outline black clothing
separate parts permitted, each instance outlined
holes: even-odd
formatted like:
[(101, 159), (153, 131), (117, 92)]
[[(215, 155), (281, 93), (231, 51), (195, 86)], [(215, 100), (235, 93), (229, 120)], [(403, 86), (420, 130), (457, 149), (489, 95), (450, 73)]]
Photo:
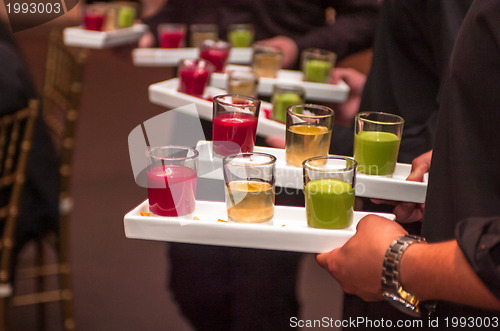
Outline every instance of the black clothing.
[[(312, 47), (331, 50), (336, 52), (339, 60), (352, 53), (371, 47), (377, 18), (379, 5), (377, 0), (229, 0), (170, 0), (153, 16), (142, 20), (150, 26), (151, 31), (156, 37), (158, 23), (184, 23), (188, 24), (203, 23), (218, 23), (220, 39), (226, 39), (227, 29), (230, 24), (245, 23), (251, 23), (255, 25), (255, 40), (262, 40), (281, 35), (287, 36), (295, 40), (300, 50)], [(326, 22), (325, 10), (329, 7), (335, 8), (336, 14), (336, 19), (333, 25)]]
[[(23, 194), (21, 199), (20, 212), (15, 234), (14, 254), (17, 254), (27, 242), (43, 234), (58, 229), (58, 215), (59, 181), (57, 156), (53, 143), (45, 125), (43, 117), (39, 115), (36, 120), (35, 124), (32, 147), (28, 157), (27, 174)], [(20, 109), (27, 107), (29, 100), (37, 97), (30, 74), (12, 37), (4, 25), (0, 23), (0, 114), (8, 114)]]
[(447, 1), (427, 0), (385, 0), (382, 6), (374, 49), (372, 66), (365, 85), (359, 111), (379, 111), (397, 114), (405, 119), (405, 123), (399, 156), (399, 162), (410, 163), (416, 157), (432, 149), (435, 119), (439, 106), (438, 98), (442, 81), (458, 30), (472, 0)]
[[(379, 34), (376, 41), (372, 74), (383, 80), (368, 80), (365, 99), (376, 100), (382, 104), (384, 99), (390, 101), (385, 105), (416, 125), (409, 138), (406, 125), (406, 135), (401, 142), (411, 139), (402, 157), (412, 158), (431, 148), (428, 132), (431, 128), (424, 123), (429, 116), (440, 116), (435, 131), (435, 142), (427, 195), (423, 234), (431, 243), (456, 238), (461, 249), (477, 274), (496, 296), (500, 298), (500, 177), (497, 166), (500, 161), (500, 138), (495, 135), (500, 119), (500, 96), (498, 92), (500, 85), (500, 2), (492, 0), (475, 1), (457, 35), (455, 48), (451, 49), (457, 27), (468, 6), (467, 2), (447, 1), (419, 1), (385, 0), (381, 15), (381, 29), (387, 32)], [(359, 298), (347, 295), (344, 307), (344, 316), (365, 316), (395, 320), (411, 318), (384, 303), (374, 304), (361, 304)], [(442, 322), (444, 317), (463, 317), (500, 316), (500, 313), (446, 302), (438, 302), (436, 314)], [(378, 56), (380, 41), (390, 30), (395, 37), (386, 38), (385, 54)], [(417, 26), (421, 24), (420, 34), (409, 32), (408, 26)], [(404, 47), (395, 47), (389, 42), (398, 40)], [(441, 8), (434, 16), (424, 12)], [(405, 38), (417, 43), (414, 47), (406, 43)], [(448, 29), (438, 29), (435, 24), (442, 25)], [(389, 18), (399, 24), (395, 25), (389, 23)], [(450, 55), (449, 65), (445, 64), (448, 54)], [(445, 329), (441, 322), (439, 329)], [(414, 144), (420, 148), (410, 148)], [(407, 107), (398, 109), (398, 105)], [(448, 31), (448, 37), (443, 33)]]
[(299, 305), (295, 294), (299, 262), (302, 254), (298, 253), (266, 250), (180, 244), (173, 244), (167, 254), (175, 268), (172, 268), (170, 283), (174, 296), (183, 314), (188, 318), (195, 330), (217, 331), (290, 330), (290, 318), (298, 315)]
[(436, 138), (430, 172), (425, 215), (423, 226), (423, 234), (431, 241), (449, 240), (455, 238), (477, 274), (489, 289), (500, 298), (500, 261), (499, 257), (500, 243), (500, 173), (497, 168), (500, 161), (500, 137), (497, 132), (500, 121), (500, 33), (500, 2), (493, 0), (482, 0), (474, 2), (464, 22), (450, 61), (450, 71), (446, 83), (439, 115)]

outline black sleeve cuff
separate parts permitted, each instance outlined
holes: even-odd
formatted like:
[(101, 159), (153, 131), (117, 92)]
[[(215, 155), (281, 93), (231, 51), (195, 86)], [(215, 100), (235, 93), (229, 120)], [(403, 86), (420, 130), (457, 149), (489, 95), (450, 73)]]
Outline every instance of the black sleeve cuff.
[(476, 273), (493, 294), (500, 300), (500, 216), (498, 217), (474, 217), (468, 218), (458, 223), (455, 230), (455, 234), (458, 244), (466, 258)]

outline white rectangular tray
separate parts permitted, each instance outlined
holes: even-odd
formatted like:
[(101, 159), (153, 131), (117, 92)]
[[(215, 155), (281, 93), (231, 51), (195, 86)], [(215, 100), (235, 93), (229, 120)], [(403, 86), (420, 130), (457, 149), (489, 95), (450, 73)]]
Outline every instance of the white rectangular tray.
[[(279, 70), (277, 78), (269, 78), (263, 77), (259, 79), (258, 90), (259, 95), (266, 96), (271, 96), (273, 93), (273, 88), (275, 84), (295, 85), (302, 86), (306, 92), (306, 99), (310, 101), (337, 102), (343, 102), (347, 100), (351, 88), (343, 81), (341, 81), (337, 84), (330, 84), (309, 82), (303, 81), (303, 73), (299, 71), (289, 70)], [(227, 85), (227, 74), (223, 73), (213, 73), (211, 77), (211, 85), (220, 88), (225, 88)], [(225, 70), (250, 70), (250, 67), (238, 65), (228, 65)]]
[[(174, 78), (163, 82), (153, 84), (149, 86), (149, 99), (152, 103), (171, 108), (179, 107), (195, 103), (198, 113), (187, 112), (187, 114), (200, 116), (202, 118), (208, 120), (212, 120), (213, 109), (213, 105), (211, 101), (186, 94), (177, 91), (178, 83), (178, 79)], [(268, 103), (262, 102), (257, 130), (257, 134), (264, 137), (275, 137), (285, 139), (285, 133), (286, 129), (284, 124), (267, 118), (263, 109), (266, 108), (270, 109), (272, 106)], [(228, 93), (224, 90), (209, 86), (205, 92), (205, 97), (212, 97), (218, 95)]]
[[(153, 216), (141, 216), (140, 212), (149, 212), (148, 200), (146, 200), (124, 216), (124, 226), (126, 238), (224, 246), (253, 248), (314, 253), (320, 253), (327, 252), (344, 244), (355, 234), (356, 225), (361, 218), (369, 214), (365, 212), (354, 212), (353, 224), (349, 228), (336, 230), (311, 228), (307, 225), (305, 207), (275, 206), (275, 213), (272, 221), (260, 224), (248, 224), (232, 222), (220, 222), (219, 219), (227, 221), (226, 202), (197, 201), (195, 211), (192, 218), (172, 218)], [(394, 220), (394, 214), (378, 214), (376, 214)], [(193, 216), (199, 218), (198, 220), (193, 220)]]
[(141, 24), (136, 24), (129, 28), (118, 29), (111, 31), (96, 31), (86, 30), (81, 27), (75, 27), (65, 28), (63, 35), (65, 45), (69, 46), (91, 48), (96, 49), (100, 49), (130, 44), (139, 40), (141, 37), (148, 29), (147, 25)]
[[(177, 66), (180, 59), (189, 58), (199, 58), (199, 48), (182, 48), (174, 49), (152, 48), (136, 48), (132, 53), (134, 66)], [(228, 60), (229, 63), (240, 64), (248, 64), (251, 62), (252, 52), (252, 48), (232, 48)]]
[[(388, 177), (367, 175), (360, 173), (356, 173), (356, 181), (355, 192), (357, 197), (376, 198), (381, 199), (419, 203), (424, 203), (425, 201), (427, 186), (427, 182), (421, 182), (405, 181), (411, 170), (411, 164), (397, 163), (393, 177)], [(286, 164), (286, 157), (284, 149), (255, 146), (254, 151), (273, 155), (277, 158), (276, 165), (276, 185), (287, 188), (299, 189), (303, 188), (303, 169)], [(199, 176), (212, 179), (223, 180), (222, 168), (222, 160), (212, 154), (212, 141), (199, 141), (196, 148), (199, 152)]]

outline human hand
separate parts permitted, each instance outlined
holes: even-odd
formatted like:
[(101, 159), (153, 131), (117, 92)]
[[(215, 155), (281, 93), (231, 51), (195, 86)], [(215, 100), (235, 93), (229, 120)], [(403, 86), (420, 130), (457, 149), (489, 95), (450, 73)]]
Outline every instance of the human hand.
[[(379, 204), (383, 203), (386, 204), (391, 204), (395, 206), (394, 213), (398, 222), (405, 223), (410, 223), (422, 220), (425, 208), (425, 204), (420, 204), (408, 202), (403, 202), (391, 201), (376, 199), (372, 199), (372, 202)], [(414, 159), (412, 163), (412, 168), (410, 174), (406, 180), (410, 181), (423, 182), (425, 174), (429, 171), (432, 157), (432, 150), (425, 153)]]
[(155, 43), (155, 39), (153, 34), (149, 31), (145, 32), (138, 42), (138, 47), (141, 48), (149, 48), (153, 47)]
[(282, 50), (283, 55), (283, 59), (282, 68), (290, 68), (294, 66), (298, 58), (299, 49), (297, 45), (294, 40), (288, 37), (284, 36), (278, 36), (256, 42), (259, 44), (276, 47)]
[(335, 111), (335, 123), (349, 127), (352, 126), (354, 118), (359, 109), (361, 97), (366, 80), (366, 75), (352, 68), (334, 68), (331, 73), (330, 84), (337, 84), (343, 79), (350, 88), (350, 92), (347, 101), (341, 103), (337, 103), (332, 106)]
[(383, 261), (386, 252), (392, 241), (408, 233), (397, 223), (376, 215), (369, 215), (361, 219), (358, 224), (356, 233), (343, 247), (335, 249), (330, 252), (317, 255), (316, 259), (319, 265), (325, 269), (338, 281), (342, 288), (347, 293), (356, 295), (367, 301), (373, 301), (382, 300), (382, 295), (381, 280)]

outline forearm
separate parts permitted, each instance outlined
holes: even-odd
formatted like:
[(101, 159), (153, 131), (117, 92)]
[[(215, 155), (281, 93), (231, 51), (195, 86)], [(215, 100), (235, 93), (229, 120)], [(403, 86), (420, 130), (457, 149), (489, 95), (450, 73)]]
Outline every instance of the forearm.
[(401, 276), (401, 282), (404, 288), (422, 301), (433, 300), (443, 300), (487, 309), (500, 310), (500, 301), (492, 294), (475, 273), (459, 248), (457, 242), (454, 240), (445, 242), (429, 244), (423, 243), (411, 245), (404, 253), (400, 264)]

